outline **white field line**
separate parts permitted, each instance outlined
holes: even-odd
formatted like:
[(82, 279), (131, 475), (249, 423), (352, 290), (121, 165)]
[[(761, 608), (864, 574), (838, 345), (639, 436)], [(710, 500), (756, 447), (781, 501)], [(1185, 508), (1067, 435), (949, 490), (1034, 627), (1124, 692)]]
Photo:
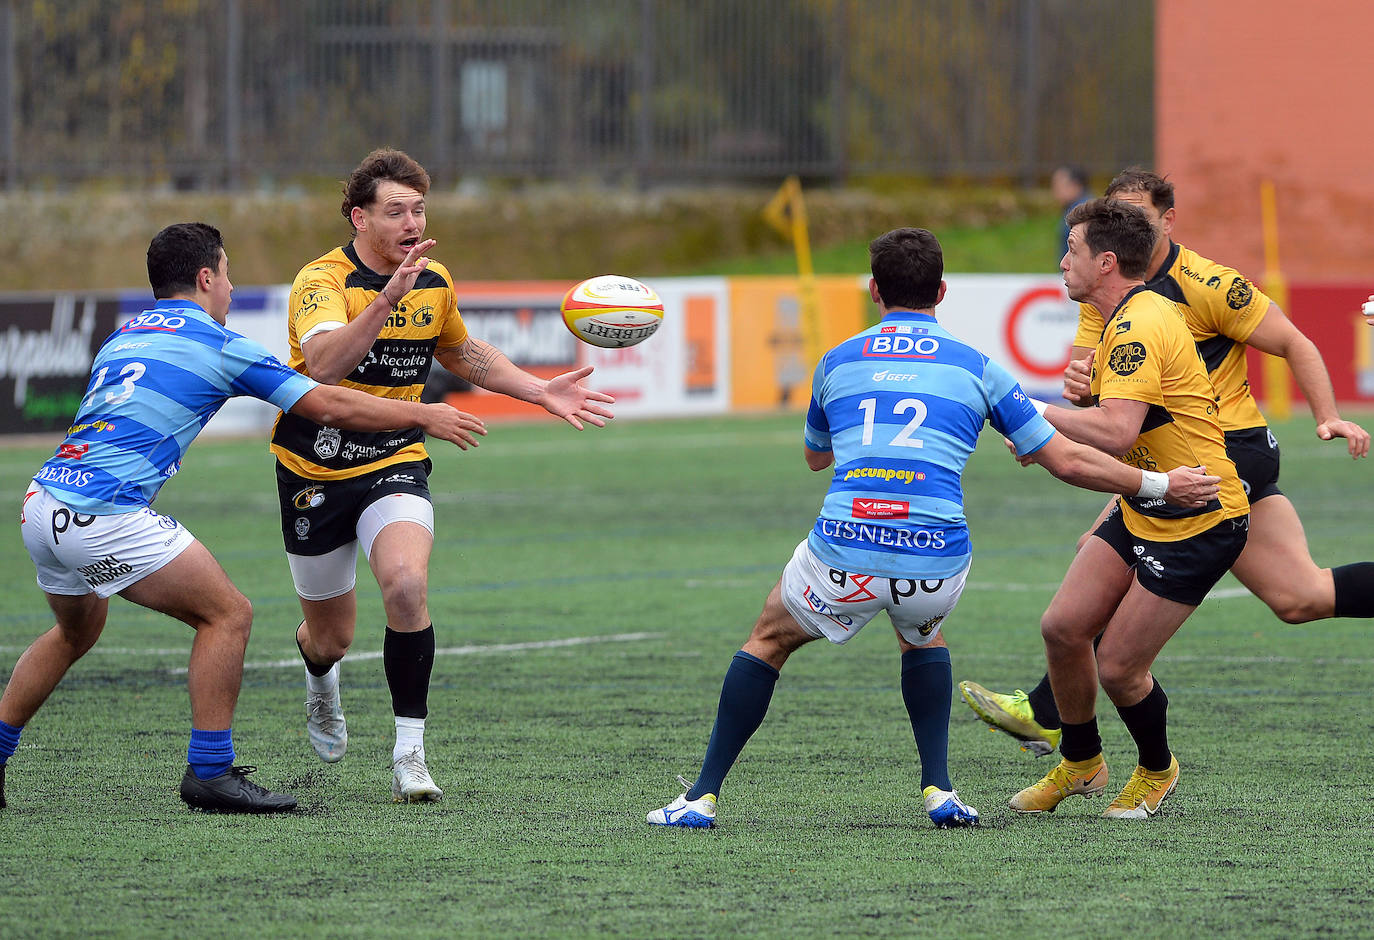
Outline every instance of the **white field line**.
[[(435, 656), (457, 656), (505, 653), (560, 648), (611, 642), (634, 642), (662, 638), (665, 634), (659, 633), (640, 632), (623, 634), (566, 638), (554, 640), (504, 644), (473, 645), (435, 649)], [(264, 669), (300, 667), (303, 663), (298, 655), (284, 659), (244, 663), (244, 669)], [(382, 659), (383, 651), (350, 651), (345, 658), (350, 662)], [(187, 674), (186, 666), (169, 670), (174, 675)]]

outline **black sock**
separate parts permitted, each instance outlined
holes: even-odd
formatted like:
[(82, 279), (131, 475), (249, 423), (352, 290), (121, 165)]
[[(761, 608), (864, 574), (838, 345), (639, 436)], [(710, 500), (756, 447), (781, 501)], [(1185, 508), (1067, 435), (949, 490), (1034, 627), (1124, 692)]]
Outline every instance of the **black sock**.
[(322, 677), (328, 673), (334, 664), (322, 665), (313, 662), (305, 653), (303, 647), (298, 638), (296, 640), (299, 651), (309, 673), (316, 677)]
[(1064, 759), (1076, 762), (1086, 760), (1102, 752), (1102, 744), (1095, 716), (1085, 723), (1075, 724), (1066, 722), (1062, 723), (1062, 737), (1060, 743), (1060, 752)]
[(1028, 693), (1028, 701), (1031, 707), (1036, 722), (1046, 729), (1056, 729), (1061, 727), (1061, 720), (1053, 694), (1048, 673), (1046, 673), (1037, 686)]
[(1332, 569), (1334, 592), (1334, 616), (1366, 618), (1374, 617), (1374, 563), (1364, 562), (1341, 566)]
[(394, 716), (422, 719), (427, 718), (427, 698), (435, 652), (435, 634), (432, 625), (418, 632), (402, 633), (386, 627), (383, 654), (384, 668), (393, 703)]
[(1167, 770), (1172, 759), (1167, 739), (1167, 714), (1168, 698), (1156, 678), (1150, 693), (1139, 702), (1131, 706), (1117, 707), (1117, 711), (1137, 745), (1139, 756), (1139, 764), (1147, 770), (1157, 772)]

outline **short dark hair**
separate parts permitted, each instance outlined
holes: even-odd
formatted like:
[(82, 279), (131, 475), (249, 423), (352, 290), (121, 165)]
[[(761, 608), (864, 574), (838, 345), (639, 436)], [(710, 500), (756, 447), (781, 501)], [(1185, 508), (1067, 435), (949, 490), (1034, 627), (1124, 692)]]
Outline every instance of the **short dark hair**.
[(871, 271), (884, 306), (888, 308), (927, 309), (936, 304), (943, 275), (943, 253), (937, 238), (926, 229), (906, 227), (892, 230), (874, 239), (869, 246)]
[(367, 207), (375, 201), (377, 189), (380, 182), (388, 180), (413, 188), (423, 195), (427, 193), (431, 183), (429, 175), (419, 163), (404, 152), (389, 148), (380, 148), (368, 154), (352, 172), (344, 184), (341, 214), (352, 224), (351, 212), (354, 207)]
[(1144, 193), (1158, 212), (1162, 214), (1175, 205), (1174, 185), (1164, 177), (1138, 166), (1133, 166), (1124, 170), (1111, 180), (1104, 194), (1105, 198), (1113, 198), (1126, 193)]
[(1130, 278), (1144, 278), (1154, 248), (1156, 234), (1149, 218), (1139, 206), (1103, 197), (1081, 204), (1069, 212), (1065, 222), (1072, 228), (1080, 224), (1085, 224), (1083, 233), (1088, 249), (1094, 256), (1108, 250), (1115, 254), (1121, 275)]
[(1077, 185), (1082, 188), (1086, 189), (1089, 183), (1089, 177), (1087, 172), (1082, 166), (1075, 164), (1063, 164), (1055, 169), (1054, 173), (1062, 173)]
[(205, 267), (218, 272), (221, 257), (224, 252), (222, 235), (215, 227), (199, 222), (171, 224), (159, 232), (150, 243), (147, 254), (147, 265), (149, 281), (156, 299), (165, 299), (182, 293), (195, 292), (198, 272)]

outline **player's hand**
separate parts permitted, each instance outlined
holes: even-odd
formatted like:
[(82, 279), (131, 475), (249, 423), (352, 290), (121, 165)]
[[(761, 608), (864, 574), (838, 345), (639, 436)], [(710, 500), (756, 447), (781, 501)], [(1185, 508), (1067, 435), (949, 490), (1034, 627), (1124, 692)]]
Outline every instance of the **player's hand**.
[(1009, 439), (1004, 436), (1003, 441), (1004, 445), (1022, 467), (1026, 467), (1035, 463), (1032, 455), (1018, 456), (1015, 444)]
[(413, 287), (420, 273), (428, 267), (431, 260), (423, 255), (437, 243), (435, 239), (427, 239), (418, 242), (408, 251), (403, 262), (387, 283), (381, 294), (385, 301), (394, 309)]
[(1207, 474), (1204, 467), (1178, 467), (1167, 472), (1169, 485), (1164, 497), (1166, 502), (1186, 508), (1199, 508), (1216, 499), (1219, 494), (1220, 477)]
[(1371, 294), (1369, 298), (1362, 306), (1362, 314), (1365, 318), (1368, 325), (1374, 326), (1374, 294)]
[(1316, 432), (1318, 437), (1325, 442), (1337, 437), (1342, 437), (1346, 439), (1350, 456), (1356, 458), (1367, 456), (1370, 448), (1370, 433), (1354, 422), (1340, 419), (1317, 424)]
[(549, 380), (545, 387), (540, 403), (550, 413), (565, 420), (576, 429), (583, 430), (584, 422), (603, 428), (606, 422), (614, 417), (613, 412), (605, 406), (614, 403), (615, 399), (610, 395), (588, 389), (580, 382), (592, 373), (593, 367), (589, 365), (574, 371), (561, 374)]
[(1091, 380), (1092, 363), (1095, 356), (1095, 349), (1082, 359), (1070, 360), (1064, 372), (1064, 390), (1063, 397), (1075, 405), (1081, 407), (1092, 405)]
[(449, 441), (465, 451), (469, 446), (478, 447), (478, 442), (474, 435), (485, 435), (487, 431), (484, 422), (476, 416), (456, 409), (444, 403), (424, 404), (425, 413), (421, 428), (427, 435)]

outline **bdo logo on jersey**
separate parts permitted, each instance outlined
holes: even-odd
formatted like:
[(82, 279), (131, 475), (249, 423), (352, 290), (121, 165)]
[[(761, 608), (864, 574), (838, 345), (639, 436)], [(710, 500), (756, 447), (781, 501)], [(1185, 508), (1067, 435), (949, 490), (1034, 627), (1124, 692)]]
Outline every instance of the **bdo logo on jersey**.
[(915, 360), (933, 360), (939, 348), (939, 342), (935, 337), (900, 334), (881, 334), (868, 337), (865, 341), (863, 351), (864, 357), (908, 359)]

